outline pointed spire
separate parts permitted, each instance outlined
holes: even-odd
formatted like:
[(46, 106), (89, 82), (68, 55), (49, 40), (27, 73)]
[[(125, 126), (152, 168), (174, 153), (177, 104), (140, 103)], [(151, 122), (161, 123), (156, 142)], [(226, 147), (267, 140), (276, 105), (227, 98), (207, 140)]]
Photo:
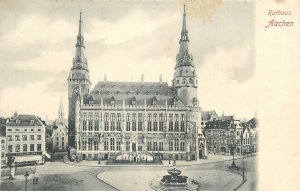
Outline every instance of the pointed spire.
[(189, 54), (188, 47), (189, 40), (187, 27), (186, 20), (186, 13), (185, 4), (184, 7), (183, 20), (182, 25), (181, 36), (179, 42), (180, 45), (178, 54), (177, 55), (176, 62), (177, 60), (176, 67), (184, 65), (192, 65), (193, 67), (193, 58), (191, 54)]
[(59, 114), (58, 118), (60, 119), (64, 119), (64, 112), (63, 107), (62, 94), (61, 96), (59, 110)]
[(188, 34), (188, 32), (186, 24), (186, 8), (185, 10), (186, 5), (184, 3), (184, 9), (183, 18), (182, 29), (181, 34), (181, 38), (179, 42), (180, 43), (183, 41), (189, 41)]
[(85, 46), (84, 43), (84, 39), (82, 29), (82, 22), (83, 24), (82, 18), (82, 14), (80, 10), (80, 13), (79, 26), (76, 45), (76, 51), (75, 56), (73, 60), (73, 64), (77, 66), (80, 66), (86, 68), (88, 71), (87, 66), (87, 60), (84, 53)]

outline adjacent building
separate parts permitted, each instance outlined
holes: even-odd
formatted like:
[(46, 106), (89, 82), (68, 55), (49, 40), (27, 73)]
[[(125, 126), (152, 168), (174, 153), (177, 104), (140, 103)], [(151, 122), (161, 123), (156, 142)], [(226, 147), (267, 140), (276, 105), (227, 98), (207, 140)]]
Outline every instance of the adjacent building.
[(64, 114), (62, 98), (61, 99), (59, 109), (58, 118), (53, 122), (52, 133), (52, 147), (53, 151), (66, 151), (68, 147), (68, 130), (67, 123), (68, 123), (67, 119), (64, 119)]
[(97, 83), (92, 89), (89, 74), (88, 63), (84, 53), (85, 48), (82, 30), (82, 21), (80, 13), (79, 29), (76, 46), (76, 51), (72, 66), (68, 80), (69, 114), (68, 118), (69, 144), (75, 148), (81, 159), (106, 159), (113, 156), (117, 159), (132, 161), (141, 161), (154, 158), (151, 156), (158, 156), (163, 159), (196, 160), (206, 157), (206, 142), (201, 130), (201, 110), (197, 96), (198, 79), (193, 61), (193, 57), (188, 49), (188, 45), (190, 41), (186, 23), (186, 14), (184, 9), (182, 28), (179, 43), (179, 51), (176, 57), (176, 61), (174, 75), (171, 86), (161, 80), (157, 82), (144, 82), (143, 75), (141, 82), (117, 82), (104, 80)]
[(45, 154), (45, 126), (41, 119), (33, 115), (18, 115), (9, 119), (6, 125), (7, 154), (7, 158), (12, 158), (16, 164), (32, 160), (36, 161), (38, 163), (43, 163), (44, 159), (43, 158), (43, 154)]
[(1, 157), (0, 155), (1, 162), (1, 166), (6, 166), (7, 162), (7, 158), (6, 155), (7, 151), (7, 147), (6, 142), (7, 144), (6, 137), (6, 119), (2, 117), (0, 117), (0, 137), (1, 153)]
[(219, 118), (215, 110), (211, 110), (213, 111), (202, 111), (201, 120), (201, 129), (204, 130), (204, 128), (208, 121), (212, 121), (220, 119)]
[(254, 121), (250, 119), (249, 123), (244, 123), (239, 120), (235, 120), (233, 116), (226, 116), (222, 115), (219, 120), (208, 121), (204, 129), (207, 142), (208, 150), (209, 153), (218, 154), (223, 154), (228, 155), (234, 152), (235, 154), (250, 153), (256, 152), (257, 144), (256, 129), (250, 126), (250, 123)]
[(241, 125), (239, 120), (235, 120), (232, 118), (228, 118), (226, 119), (220, 120), (208, 121), (205, 127), (205, 135), (207, 140), (208, 150), (209, 153), (220, 154), (230, 154), (233, 148), (235, 148), (237, 153), (241, 153), (241, 141), (242, 131), (243, 129)]

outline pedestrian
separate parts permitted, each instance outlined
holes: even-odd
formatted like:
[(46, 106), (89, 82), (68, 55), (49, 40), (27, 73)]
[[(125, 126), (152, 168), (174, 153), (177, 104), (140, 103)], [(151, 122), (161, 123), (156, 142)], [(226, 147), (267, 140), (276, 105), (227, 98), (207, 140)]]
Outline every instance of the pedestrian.
[(36, 184), (38, 184), (38, 177), (36, 177)]

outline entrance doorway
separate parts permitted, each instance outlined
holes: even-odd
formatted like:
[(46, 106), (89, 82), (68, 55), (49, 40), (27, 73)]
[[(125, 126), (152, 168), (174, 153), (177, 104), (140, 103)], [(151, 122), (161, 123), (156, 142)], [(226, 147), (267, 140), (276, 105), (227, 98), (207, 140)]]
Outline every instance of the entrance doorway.
[(132, 143), (132, 151), (135, 152), (136, 152), (136, 143)]
[(203, 155), (201, 148), (199, 151), (199, 159), (202, 159)]

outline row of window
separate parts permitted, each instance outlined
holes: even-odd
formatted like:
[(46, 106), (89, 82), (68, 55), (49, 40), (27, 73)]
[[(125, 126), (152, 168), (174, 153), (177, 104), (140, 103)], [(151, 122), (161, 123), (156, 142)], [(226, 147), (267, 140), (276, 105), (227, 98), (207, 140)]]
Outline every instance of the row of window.
[[(104, 121), (104, 131), (121, 131), (121, 121)], [(126, 131), (143, 131), (143, 122), (141, 121), (135, 122), (134, 120), (133, 122), (127, 121), (126, 124)], [(160, 122), (154, 121), (148, 121), (147, 124), (147, 130), (150, 131), (163, 131), (164, 123), (163, 121), (158, 121)], [(183, 121), (179, 122), (179, 121), (172, 122), (174, 121), (170, 121), (169, 124), (169, 131), (180, 131), (184, 132), (185, 130), (185, 122)], [(87, 125), (87, 121), (83, 121), (83, 131), (99, 131), (99, 121), (95, 121), (94, 124), (92, 121), (88, 121)]]
[[(104, 141), (104, 150), (107, 151), (121, 151), (121, 142), (119, 139), (111, 138), (108, 140)], [(91, 138), (88, 138), (88, 140), (82, 142), (82, 150), (89, 150), (89, 151), (93, 150), (98, 151), (99, 149), (99, 143)], [(175, 139), (174, 141), (169, 142), (169, 151), (185, 151), (185, 142), (183, 141), (179, 141), (179, 139)], [(147, 142), (147, 150), (150, 151), (163, 151), (163, 142)], [(126, 142), (126, 151), (130, 151), (130, 142)], [(137, 149), (138, 151), (142, 151), (142, 147), (140, 144)], [(136, 150), (135, 145), (131, 150), (135, 152)], [(79, 142), (79, 146), (80, 148), (80, 144)]]
[[(59, 142), (56, 142), (56, 146), (59, 146)], [(64, 142), (61, 142), (61, 146), (64, 146)]]
[[(16, 128), (8, 128), (7, 131), (11, 131), (12, 133), (13, 130), (17, 132), (21, 131), (19, 130), (24, 131), (29, 131), (29, 129), (25, 128), (20, 129)], [(34, 131), (34, 129), (30, 129), (30, 131)], [(39, 131), (41, 131), (41, 129), (36, 129)]]
[[(227, 131), (221, 130), (220, 131), (216, 130), (211, 130), (213, 131), (209, 130), (204, 131), (206, 132), (206, 135), (211, 135), (211, 133), (214, 135), (227, 135), (234, 136), (234, 131), (229, 131), (229, 134)], [(236, 136), (240, 136), (241, 135), (239, 131), (236, 131)]]
[[(12, 140), (16, 141), (20, 141), (21, 140), (21, 136), (19, 135), (15, 135), (13, 140), (13, 136), (12, 135), (8, 135), (7, 138), (8, 141), (14, 141)], [(24, 141), (31, 140), (31, 141), (35, 140), (35, 135), (31, 135), (29, 136), (30, 138), (28, 139), (28, 135), (22, 135), (22, 140)], [(37, 135), (36, 138), (36, 140), (41, 140), (41, 135)]]
[[(207, 139), (208, 143), (214, 143), (214, 144), (218, 143), (223, 144), (227, 144), (228, 142), (228, 140), (226, 139), (221, 139), (217, 140), (217, 138), (209, 138)], [(234, 144), (234, 139), (230, 139), (230, 144)]]
[[(122, 121), (122, 117), (121, 113), (104, 113), (104, 121)], [(126, 121), (134, 121), (138, 120), (139, 121), (143, 121), (144, 119), (144, 114), (142, 113), (127, 113), (126, 116)], [(147, 120), (150, 121), (165, 121), (166, 116), (164, 114), (160, 113), (161, 114), (153, 113), (155, 114), (149, 113), (147, 115)], [(94, 114), (90, 113), (87, 116), (87, 113), (83, 113), (83, 120), (86, 121), (93, 121), (93, 120), (97, 121), (102, 120), (102, 115), (97, 113), (93, 115)], [(171, 121), (175, 120), (176, 121), (185, 121), (185, 114), (169, 114), (168, 116), (168, 120)]]
[[(41, 151), (42, 147), (42, 145), (40, 144), (30, 144), (28, 149), (28, 145), (27, 144), (23, 144), (22, 147), (22, 151), (21, 149), (21, 145), (19, 144), (15, 144), (15, 152), (28, 152), (28, 151), (32, 152), (37, 151)], [(8, 145), (8, 152), (11, 152), (9, 153), (13, 152), (13, 145)]]
[[(56, 137), (56, 140), (59, 141), (59, 137)], [(61, 140), (64, 141), (64, 137), (61, 137)]]

